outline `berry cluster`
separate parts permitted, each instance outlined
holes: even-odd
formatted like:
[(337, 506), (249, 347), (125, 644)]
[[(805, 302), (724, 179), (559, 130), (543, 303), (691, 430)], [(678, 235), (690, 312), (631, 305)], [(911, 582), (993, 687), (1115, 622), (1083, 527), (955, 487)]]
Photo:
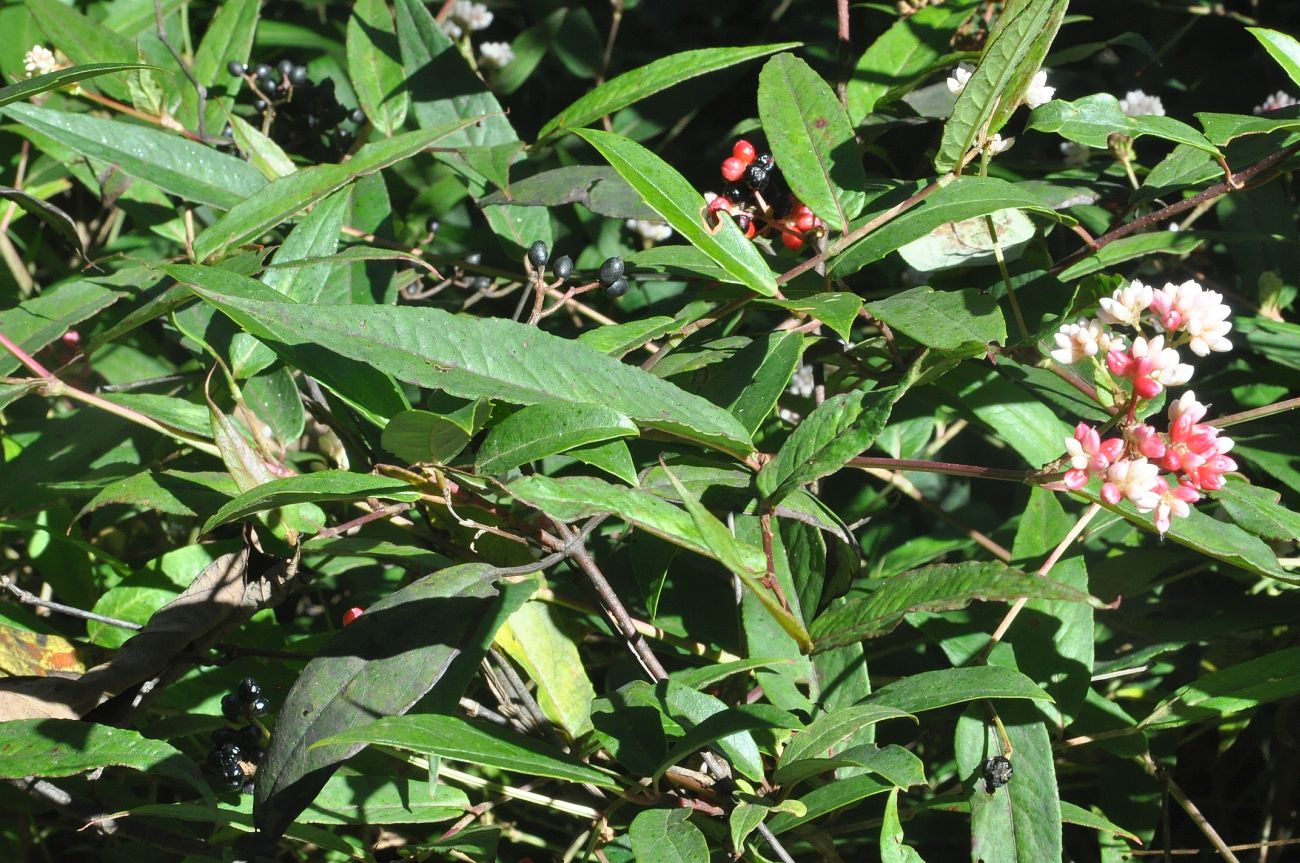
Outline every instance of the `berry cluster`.
[[(1202, 491), (1216, 491), (1224, 486), (1224, 474), (1238, 467), (1227, 455), (1235, 443), (1203, 420), (1207, 409), (1189, 389), (1168, 408), (1169, 429), (1166, 433), (1135, 419), (1139, 402), (1157, 397), (1167, 386), (1185, 385), (1192, 377), (1193, 366), (1181, 362), (1177, 348), (1185, 346), (1199, 356), (1232, 349), (1228, 339), (1230, 310), (1218, 292), (1204, 290), (1198, 282), (1168, 283), (1159, 291), (1136, 280), (1100, 300), (1098, 317), (1062, 326), (1054, 337), (1057, 347), (1050, 356), (1065, 365), (1090, 359), (1094, 366), (1094, 378), (1119, 402), (1127, 400), (1127, 410), (1117, 417), (1118, 436), (1102, 439), (1102, 430), (1080, 422), (1066, 444), (1066, 458), (1070, 466), (1062, 481), (1066, 489), (1081, 489), (1094, 477), (1102, 479), (1101, 498), (1112, 506), (1127, 498), (1140, 513), (1154, 512), (1155, 525), (1162, 534), (1169, 528), (1172, 516), (1186, 517)], [(1124, 337), (1110, 329), (1119, 325), (1137, 331), (1131, 346), (1125, 348)], [(1120, 383), (1127, 382), (1131, 395)]]
[(621, 297), (627, 292), (629, 285), (625, 275), (625, 266), (621, 257), (616, 256), (606, 259), (602, 264), (598, 273), (598, 281), (608, 297), (615, 298)]
[(262, 63), (252, 67), (233, 60), (228, 65), (229, 74), (244, 79), (256, 96), (253, 106), (259, 128), (285, 149), (316, 160), (337, 159), (347, 152), (355, 137), (355, 128), (365, 122), (365, 113), (359, 108), (350, 111), (337, 100), (334, 80), (327, 78), (317, 84), (310, 80), (307, 68), (283, 58), (275, 68)]
[(715, 227), (718, 212), (730, 215), (745, 236), (751, 238), (777, 231), (784, 246), (793, 251), (801, 249), (809, 238), (820, 236), (825, 227), (823, 222), (790, 191), (771, 153), (758, 153), (751, 142), (741, 139), (734, 144), (731, 155), (721, 163), (721, 175), (728, 184), (721, 195), (706, 192), (707, 218), (711, 227)]
[[(257, 723), (237, 728), (224, 726), (213, 732), (211, 739), (213, 746), (208, 758), (208, 767), (230, 787), (241, 789), (244, 794), (253, 792), (250, 777), (263, 758), (266, 733)], [(226, 695), (221, 701), (222, 713), (227, 719), (234, 722), (249, 716), (262, 716), (268, 711), (269, 704), (263, 695), (260, 684), (252, 678), (244, 678), (236, 692)]]

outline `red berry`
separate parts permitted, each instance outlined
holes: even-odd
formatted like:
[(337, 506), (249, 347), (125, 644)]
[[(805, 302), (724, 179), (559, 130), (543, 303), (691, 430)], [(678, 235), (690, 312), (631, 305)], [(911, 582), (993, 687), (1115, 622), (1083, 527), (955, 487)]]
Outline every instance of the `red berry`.
[(737, 182), (745, 173), (746, 167), (746, 163), (740, 159), (733, 156), (723, 161), (721, 167), (721, 171), (723, 178), (730, 182)]
[(709, 211), (714, 212), (718, 211), (731, 212), (732, 206), (730, 201), (724, 196), (716, 196), (709, 202), (708, 207)]
[(781, 239), (784, 245), (789, 249), (793, 251), (799, 251), (804, 245), (804, 239), (797, 234), (785, 231), (781, 231)]
[(792, 226), (802, 233), (814, 229), (818, 220), (812, 212), (804, 212), (796, 215)]
[(78, 330), (69, 330), (63, 334), (62, 340), (65, 344), (74, 346), (80, 343), (80, 336)]
[(747, 213), (741, 212), (732, 216), (735, 222), (746, 238), (753, 238), (757, 232), (752, 217)]
[(754, 147), (749, 141), (741, 139), (736, 142), (733, 147), (732, 156), (740, 161), (746, 166), (755, 159), (756, 151)]
[(345, 611), (342, 617), (342, 625), (347, 626), (353, 622), (363, 614), (364, 609), (360, 607), (353, 607)]

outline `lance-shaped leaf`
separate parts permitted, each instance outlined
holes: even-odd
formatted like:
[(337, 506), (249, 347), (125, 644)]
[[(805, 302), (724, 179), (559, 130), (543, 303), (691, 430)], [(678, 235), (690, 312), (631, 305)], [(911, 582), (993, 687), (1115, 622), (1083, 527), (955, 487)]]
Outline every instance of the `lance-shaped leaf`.
[(720, 219), (717, 233), (705, 223), (705, 202), (702, 195), (675, 169), (642, 145), (612, 133), (583, 129), (576, 132), (599, 151), (621, 176), (635, 188), (650, 206), (681, 235), (744, 285), (764, 296), (773, 296), (776, 292), (775, 276), (757, 248), (728, 217)]
[(1013, 704), (999, 706), (999, 714), (1012, 749), (1013, 776), (1010, 782), (995, 789), (988, 789), (981, 777), (981, 767), (985, 760), (1004, 753), (1002, 740), (983, 707), (974, 704), (959, 718), (955, 738), (955, 750), (958, 772), (969, 796), (971, 812), (971, 859), (999, 863), (1038, 863), (1062, 858), (1062, 821), (1051, 740), (1045, 724), (1030, 707)]
[(604, 405), (646, 425), (741, 456), (753, 449), (747, 431), (727, 412), (650, 374), (581, 345), (507, 319), (471, 319), (431, 308), (380, 306), (307, 306), (293, 303), (271, 302), (219, 293), (204, 285), (194, 285), (193, 290), (257, 338), (290, 346), (315, 346), (364, 363), (399, 380), (469, 399), (484, 397), (520, 404), (564, 401), (572, 404)]
[(1139, 728), (1155, 728), (1179, 726), (1194, 722), (1227, 716), (1300, 693), (1300, 648), (1291, 647), (1248, 660), (1208, 674), (1181, 688), (1172, 696), (1164, 700), (1139, 724)]
[(256, 193), (231, 208), (223, 217), (197, 237), (194, 243), (195, 258), (205, 260), (223, 254), (226, 250), (255, 238), (289, 218), (304, 208), (336, 191), (359, 177), (373, 173), (395, 163), (412, 157), (445, 137), (475, 121), (472, 117), (433, 128), (409, 132), (366, 145), (344, 164), (320, 165), (302, 169), (272, 182)]
[(100, 76), (118, 72), (158, 68), (138, 63), (87, 63), (66, 68), (40, 75), (0, 88), (0, 106), (29, 99), (37, 94)]
[[(804, 419), (757, 476), (757, 488), (773, 504), (778, 503), (791, 492), (807, 483), (836, 471), (869, 447), (886, 424), (893, 406), (904, 394), (912, 380), (907, 380), (895, 386), (877, 391), (843, 393), (826, 400)], [(920, 368), (921, 362), (913, 365), (913, 371)]]
[(1264, 28), (1252, 27), (1247, 29), (1283, 69), (1295, 84), (1300, 85), (1300, 42), (1293, 37), (1281, 32)]
[(939, 611), (963, 608), (973, 601), (1011, 601), (1022, 597), (1081, 602), (1090, 601), (1087, 594), (1046, 578), (1033, 577), (999, 563), (966, 562), (957, 564), (937, 564), (889, 578), (866, 599), (853, 599), (822, 614), (812, 624), (812, 633), (819, 651), (886, 634), (891, 631), (910, 613), (918, 611)]
[(266, 181), (259, 171), (243, 160), (172, 134), (141, 126), (79, 114), (74, 114), (15, 103), (0, 110), (11, 118), (84, 156), (113, 165), (128, 175), (154, 184), (164, 191), (194, 202), (224, 208), (231, 208), (266, 185)]
[(978, 66), (958, 98), (948, 119), (934, 164), (939, 172), (948, 172), (958, 167), (978, 140), (999, 131), (1019, 105), (1032, 77), (1036, 74), (1064, 18), (1069, 0), (1020, 0), (1006, 5), (989, 37)]
[(1030, 116), (1027, 128), (1061, 135), (1069, 140), (1104, 150), (1111, 134), (1119, 134), (1132, 138), (1151, 136), (1183, 144), (1214, 155), (1219, 155), (1219, 151), (1206, 136), (1194, 128), (1171, 117), (1160, 115), (1129, 116), (1124, 113), (1116, 97), (1108, 93), (1097, 93), (1071, 102), (1053, 101), (1034, 109)]
[(476, 724), (454, 715), (422, 714), (383, 718), (356, 728), (350, 728), (312, 743), (311, 749), (336, 749), (343, 745), (381, 745), (536, 776), (546, 777), (616, 789), (619, 785), (604, 773), (580, 762), (549, 745), (505, 728)]
[(866, 177), (852, 127), (834, 91), (808, 64), (791, 54), (783, 53), (767, 61), (760, 75), (758, 104), (761, 121), (777, 164), (795, 195), (815, 213), (842, 232), (849, 230), (849, 221), (860, 213), (865, 202)]
[(273, 479), (246, 491), (224, 505), (205, 522), (201, 532), (206, 533), (223, 524), (238, 520), (255, 513), (296, 503), (334, 501), (362, 500), (372, 497), (394, 500), (417, 500), (421, 496), (404, 480), (338, 470), (328, 470), (303, 475)]
[(1051, 701), (1051, 697), (1027, 676), (1011, 668), (989, 664), (914, 673), (887, 685), (868, 696), (865, 701), (888, 705), (912, 714), (947, 707), (955, 704), (987, 698), (1033, 699)]
[(534, 460), (590, 444), (622, 437), (635, 437), (638, 433), (636, 425), (626, 416), (605, 406), (556, 403), (544, 403), (526, 407), (513, 414), (491, 429), (478, 452), (475, 471), (480, 474), (497, 474)]
[(783, 43), (735, 48), (713, 48), (687, 51), (661, 58), (610, 80), (586, 94), (544, 124), (537, 137), (540, 141), (564, 129), (576, 129), (683, 81), (773, 53), (800, 47), (800, 42)]
[(139, 732), (96, 723), (62, 719), (22, 719), (4, 723), (4, 744), (0, 746), (0, 778), (19, 779), (31, 776), (58, 777), (71, 776), (101, 767), (121, 766), (178, 779), (198, 790), (206, 799), (211, 800), (211, 793), (196, 764), (188, 757), (166, 742), (143, 737)]
[(854, 705), (821, 715), (802, 731), (794, 736), (782, 752), (779, 765), (782, 770), (802, 760), (819, 758), (841, 744), (862, 728), (892, 718), (915, 718), (905, 712), (879, 703)]
[(391, 136), (405, 121), (409, 99), (408, 91), (404, 87), (404, 77), (391, 13), (383, 0), (362, 0), (353, 5), (347, 28), (346, 44), (349, 74), (356, 90), (358, 99), (372, 125), (385, 136)]
[(341, 763), (362, 748), (363, 744), (311, 748), (318, 741), (379, 718), (403, 714), (433, 690), (428, 706), (436, 710), (453, 709), (498, 628), (530, 595), (535, 584), (494, 586), (496, 570), (483, 564), (466, 564), (429, 575), (373, 603), (361, 617), (334, 636), (305, 668), (284, 701), (264, 763), (259, 767), (254, 809), (256, 826), (273, 842), (315, 796)]

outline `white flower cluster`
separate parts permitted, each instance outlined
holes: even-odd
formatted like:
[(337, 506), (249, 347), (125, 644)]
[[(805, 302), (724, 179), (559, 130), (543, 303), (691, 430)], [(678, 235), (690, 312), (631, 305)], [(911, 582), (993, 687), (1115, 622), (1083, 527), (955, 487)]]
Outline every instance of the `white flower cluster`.
[(1164, 116), (1166, 112), (1159, 96), (1149, 95), (1140, 89), (1127, 92), (1125, 96), (1118, 102), (1123, 113), (1130, 117), (1147, 116)]
[[(1029, 82), (1029, 89), (1025, 91), (1025, 104), (1032, 108), (1036, 108), (1040, 105), (1045, 105), (1052, 100), (1052, 96), (1056, 94), (1056, 88), (1047, 86), (1047, 72), (1040, 68)], [(955, 96), (960, 96), (970, 82), (970, 76), (975, 74), (975, 67), (968, 63), (958, 63), (957, 68), (952, 70), (952, 74), (948, 76), (948, 91)]]
[(1253, 113), (1257, 115), (1296, 105), (1298, 100), (1285, 91), (1280, 90), (1275, 93), (1267, 97), (1264, 102), (1253, 109)]
[(458, 39), (465, 33), (485, 29), (491, 24), (494, 16), (485, 5), (467, 0), (455, 0), (448, 14), (441, 25), (445, 34), (453, 40)]
[(504, 67), (514, 60), (515, 56), (510, 44), (506, 42), (484, 42), (479, 45), (480, 61), (481, 66), (488, 69), (499, 69)]
[(673, 233), (672, 228), (662, 222), (642, 219), (629, 219), (625, 221), (627, 228), (644, 239), (651, 242), (661, 242), (670, 238)]
[(24, 55), (24, 70), (28, 78), (39, 75), (43, 75), (55, 71), (57, 64), (54, 54), (42, 45), (36, 44)]

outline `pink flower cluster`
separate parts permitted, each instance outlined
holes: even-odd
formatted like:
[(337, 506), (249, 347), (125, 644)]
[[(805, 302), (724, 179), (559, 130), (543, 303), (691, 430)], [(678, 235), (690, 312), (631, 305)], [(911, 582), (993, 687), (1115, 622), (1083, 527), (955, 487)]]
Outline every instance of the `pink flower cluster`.
[[(1133, 397), (1126, 415), (1121, 414), (1118, 436), (1103, 439), (1098, 430), (1082, 422), (1065, 444), (1070, 467), (1063, 480), (1067, 489), (1081, 489), (1093, 476), (1102, 479), (1101, 499), (1112, 506), (1127, 498), (1141, 513), (1154, 512), (1155, 525), (1163, 535), (1174, 516), (1185, 517), (1202, 492), (1223, 488), (1224, 474), (1238, 467), (1227, 455), (1234, 442), (1203, 421), (1206, 409), (1189, 390), (1168, 407), (1169, 429), (1163, 433), (1149, 425), (1133, 421), (1138, 399), (1156, 398), (1166, 387), (1185, 384), (1192, 378), (1193, 366), (1182, 362), (1177, 348), (1185, 346), (1199, 356), (1232, 349), (1228, 339), (1230, 310), (1218, 292), (1208, 291), (1195, 281), (1166, 285), (1158, 290), (1135, 280), (1100, 301), (1097, 317), (1063, 325), (1056, 334), (1052, 358), (1066, 365), (1089, 358), (1098, 367), (1100, 379), (1121, 378), (1130, 381)], [(1110, 327), (1129, 327), (1137, 333), (1129, 347)], [(1111, 383), (1112, 393), (1123, 394)]]
[[(1187, 517), (1190, 505), (1199, 499), (1201, 491), (1214, 491), (1223, 487), (1225, 473), (1237, 469), (1236, 462), (1225, 454), (1232, 449), (1233, 440), (1220, 436), (1220, 430), (1202, 422), (1207, 407), (1197, 401), (1193, 391), (1187, 391), (1168, 408), (1169, 430), (1163, 434), (1148, 424), (1136, 424), (1125, 430), (1122, 437), (1101, 438), (1098, 430), (1081, 421), (1072, 436), (1065, 441), (1071, 469), (1065, 473), (1064, 484), (1069, 489), (1083, 488), (1093, 476), (1102, 478), (1101, 498), (1112, 506), (1125, 499), (1132, 502), (1139, 512), (1153, 512), (1156, 527), (1162, 534), (1169, 529), (1172, 516)], [(1161, 476), (1162, 469), (1174, 476)]]

